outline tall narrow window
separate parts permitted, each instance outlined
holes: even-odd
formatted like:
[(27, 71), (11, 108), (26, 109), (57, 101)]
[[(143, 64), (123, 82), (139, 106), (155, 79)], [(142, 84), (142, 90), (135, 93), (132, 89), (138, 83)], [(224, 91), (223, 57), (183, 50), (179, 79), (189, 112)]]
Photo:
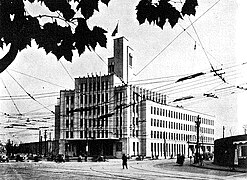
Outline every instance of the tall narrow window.
[(131, 54), (129, 54), (129, 66), (133, 66), (132, 65), (133, 58)]

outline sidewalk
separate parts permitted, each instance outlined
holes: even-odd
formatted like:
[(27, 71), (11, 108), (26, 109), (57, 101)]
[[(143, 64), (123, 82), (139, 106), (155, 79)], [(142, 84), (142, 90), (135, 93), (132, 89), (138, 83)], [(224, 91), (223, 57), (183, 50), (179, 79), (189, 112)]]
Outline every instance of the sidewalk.
[(228, 166), (221, 166), (213, 164), (213, 162), (209, 161), (204, 161), (204, 166), (202, 166), (198, 164), (192, 164), (194, 163), (190, 164), (195, 167), (200, 168), (210, 169), (222, 171), (230, 171), (243, 173), (247, 173), (247, 168), (235, 167), (233, 168), (235, 169), (232, 169)]

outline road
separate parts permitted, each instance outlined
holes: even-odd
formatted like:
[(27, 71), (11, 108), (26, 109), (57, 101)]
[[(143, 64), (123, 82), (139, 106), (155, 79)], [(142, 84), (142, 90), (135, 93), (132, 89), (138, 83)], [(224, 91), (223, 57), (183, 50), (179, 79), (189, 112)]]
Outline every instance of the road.
[(95, 179), (123, 179), (144, 180), (161, 179), (168, 180), (172, 179), (205, 180), (211, 179), (214, 180), (218, 180), (247, 179), (247, 174), (243, 173), (226, 171), (211, 170), (199, 168), (194, 167), (189, 165), (189, 162), (186, 162), (184, 166), (180, 166), (176, 165), (175, 160), (166, 160), (128, 161), (128, 165), (129, 169), (122, 169), (121, 160), (109, 160), (109, 162), (73, 162), (59, 163), (42, 161), (40, 162), (18, 162), (0, 163), (0, 179), (6, 180), (10, 180), (43, 179), (47, 180), (60, 179), (90, 179), (88, 180)]

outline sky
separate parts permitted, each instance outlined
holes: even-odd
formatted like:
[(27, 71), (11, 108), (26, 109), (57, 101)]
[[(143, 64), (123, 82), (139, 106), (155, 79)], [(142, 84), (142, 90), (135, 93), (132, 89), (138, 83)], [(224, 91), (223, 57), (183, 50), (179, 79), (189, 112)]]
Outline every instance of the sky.
[[(31, 46), (20, 52), (13, 63), (0, 76), (1, 80), (0, 87), (0, 113), (2, 134), (0, 134), (0, 140), (4, 141), (8, 138), (12, 138), (16, 141), (26, 142), (28, 135), (30, 141), (37, 141), (38, 135), (38, 130), (28, 130), (24, 127), (12, 128), (3, 128), (12, 123), (25, 123), (29, 127), (35, 127), (50, 126), (49, 132), (54, 133), (51, 126), (54, 119), (50, 111), (54, 111), (54, 106), (57, 102), (59, 91), (66, 89), (74, 89), (74, 83), (73, 78), (81, 77), (93, 74), (107, 74), (107, 59), (113, 56), (113, 38), (111, 34), (118, 23), (118, 33), (116, 37), (125, 36), (134, 50), (133, 68), (136, 75), (130, 83), (151, 89), (153, 88), (167, 94), (168, 105), (179, 105), (187, 109), (215, 116), (215, 139), (222, 138), (223, 126), (225, 126), (225, 136), (244, 134), (243, 125), (247, 123), (246, 119), (247, 115), (246, 107), (247, 99), (247, 91), (235, 88), (236, 86), (247, 87), (247, 65), (243, 64), (247, 61), (245, 50), (247, 26), (245, 22), (247, 2), (239, 0), (210, 0), (206, 1), (198, 0), (198, 4), (196, 16), (186, 16), (173, 28), (167, 23), (162, 29), (152, 24), (145, 23), (140, 26), (136, 18), (136, 6), (139, 0), (111, 0), (108, 6), (100, 4), (99, 9), (89, 21), (90, 28), (96, 25), (107, 30), (107, 48), (97, 47), (95, 52), (87, 50), (80, 56), (75, 52), (71, 63), (62, 58), (59, 62), (54, 55), (45, 53), (44, 49), (38, 49), (34, 41)], [(30, 14), (47, 13), (46, 9), (41, 7), (37, 4), (33, 5), (27, 4), (27, 8)], [(177, 79), (200, 72), (207, 74), (187, 81), (176, 83)], [(216, 69), (220, 69), (227, 84), (218, 77), (210, 73), (211, 65)], [(2, 114), (17, 114), (18, 110), (24, 115), (20, 119), (8, 118)], [(196, 97), (190, 100), (173, 103), (175, 99), (189, 96)], [(39, 103), (27, 97), (23, 89), (27, 92), (36, 97)], [(203, 96), (204, 92), (216, 94), (218, 98), (207, 97)], [(23, 98), (14, 101), (16, 105), (8, 98), (9, 94), (13, 97)], [(6, 46), (0, 53), (0, 59), (8, 51)], [(175, 4), (179, 9), (179, 3)]]

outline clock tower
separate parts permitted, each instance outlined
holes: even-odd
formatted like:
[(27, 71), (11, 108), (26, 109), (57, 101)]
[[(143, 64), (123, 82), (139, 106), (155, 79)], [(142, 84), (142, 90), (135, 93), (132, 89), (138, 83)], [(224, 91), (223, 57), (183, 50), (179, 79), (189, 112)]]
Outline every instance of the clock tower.
[(108, 59), (108, 73), (114, 73), (126, 83), (128, 83), (132, 77), (133, 75), (133, 66), (132, 68), (133, 62), (133, 50), (128, 44), (128, 40), (124, 37), (120, 37), (115, 39), (114, 40), (114, 57)]

